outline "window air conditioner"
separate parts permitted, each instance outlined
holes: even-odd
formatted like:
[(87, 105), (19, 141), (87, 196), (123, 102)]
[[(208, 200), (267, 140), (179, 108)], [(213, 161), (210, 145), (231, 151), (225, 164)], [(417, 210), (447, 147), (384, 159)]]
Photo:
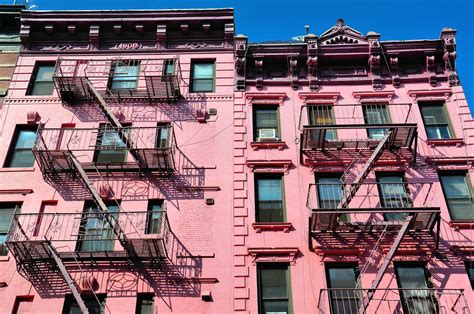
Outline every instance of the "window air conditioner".
[(258, 136), (259, 141), (271, 141), (278, 140), (276, 136), (276, 130), (274, 129), (259, 129)]

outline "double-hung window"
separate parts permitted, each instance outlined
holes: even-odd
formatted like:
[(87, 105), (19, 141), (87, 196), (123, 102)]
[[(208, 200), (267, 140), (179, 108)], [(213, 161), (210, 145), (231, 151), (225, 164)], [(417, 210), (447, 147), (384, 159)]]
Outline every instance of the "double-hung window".
[(49, 63), (45, 64), (37, 64), (34, 69), (32, 78), (30, 82), (29, 87), (27, 91), (27, 95), (52, 95), (54, 90), (53, 73), (54, 73), (55, 65), (54, 63)]
[(112, 65), (111, 70), (109, 82), (109, 87), (112, 92), (128, 91), (133, 90), (137, 88), (140, 69), (140, 61), (136, 60), (130, 60), (125, 62), (118, 61)]
[(467, 176), (467, 173), (444, 173), (440, 175), (440, 180), (451, 218), (454, 220), (474, 220), (474, 204), (472, 194), (471, 185)]
[(154, 314), (154, 294), (146, 293), (141, 293), (137, 295), (137, 300), (135, 313), (138, 314)]
[(254, 140), (259, 142), (266, 141), (278, 141), (280, 138), (279, 121), (278, 106), (267, 106), (263, 107), (253, 107), (254, 121)]
[(420, 104), (420, 109), (426, 132), (428, 139), (448, 139), (452, 138), (452, 132), (447, 114), (443, 103), (427, 103), (423, 104)]
[(215, 87), (215, 61), (192, 61), (191, 68), (191, 78), (190, 91), (195, 93), (202, 92), (213, 92)]
[(108, 213), (104, 213), (100, 211), (95, 203), (91, 202), (86, 202), (83, 211), (79, 233), (77, 250), (83, 252), (93, 252), (112, 251), (114, 250), (115, 236), (113, 229), (109, 222), (115, 220), (111, 217), (107, 217), (106, 215), (114, 215), (118, 219), (119, 204), (112, 202), (107, 204)]
[(170, 145), (171, 127), (169, 124), (163, 124), (157, 126), (156, 140), (155, 147), (158, 148), (169, 148)]
[(0, 256), (7, 255), (8, 251), (5, 243), (10, 227), (12, 221), (13, 215), (19, 204), (15, 203), (0, 203)]
[(165, 77), (174, 76), (175, 74), (175, 60), (173, 59), (166, 59), (168, 60), (164, 60), (163, 67), (163, 76)]
[[(320, 175), (316, 177), (317, 187), (318, 207), (322, 209), (337, 209), (338, 205), (343, 197), (344, 187), (339, 176), (334, 175), (326, 176)], [(349, 221), (350, 217), (346, 214), (341, 214), (340, 219), (342, 221)]]
[(256, 175), (256, 206), (257, 216), (256, 218), (257, 222), (285, 222), (284, 207), (283, 188), (282, 175)]
[(32, 167), (34, 164), (34, 156), (32, 151), (36, 138), (36, 134), (37, 126), (22, 126), (24, 125), (16, 127), (15, 131), (6, 161), (5, 167)]
[(257, 276), (259, 305), (259, 314), (274, 314), (276, 313), (281, 314), (291, 313), (291, 295), (290, 274), (289, 265), (284, 263), (260, 263), (257, 267)]
[(360, 287), (358, 282), (359, 272), (356, 264), (335, 263), (333, 264), (326, 264), (326, 274), (328, 293), (331, 309), (331, 313), (334, 314), (357, 313), (358, 308), (361, 301), (361, 293), (356, 289)]
[(147, 212), (146, 227), (145, 234), (160, 234), (161, 230), (161, 225), (163, 217), (163, 200), (149, 200), (148, 205)]
[(428, 279), (429, 275), (425, 265), (406, 263), (395, 263), (395, 269), (398, 286), (400, 289), (400, 297), (404, 313), (424, 314), (429, 313), (439, 313), (435, 295), (433, 294), (433, 290), (429, 290), (429, 284)]
[(402, 174), (377, 174), (377, 179), (381, 206), (384, 208), (391, 208), (398, 211), (392, 213), (385, 213), (384, 216), (385, 220), (403, 220), (407, 216), (407, 212), (399, 212), (398, 209), (412, 207), (412, 202), (410, 198), (404, 178)]
[[(382, 125), (391, 123), (389, 112), (386, 105), (380, 104), (375, 104), (371, 105), (363, 105), (364, 120), (366, 125), (374, 126), (375, 125)], [(367, 131), (370, 139), (380, 139), (384, 137), (388, 130), (385, 128), (368, 128)]]
[(97, 138), (96, 149), (94, 156), (94, 161), (99, 164), (110, 163), (124, 163), (127, 159), (127, 151), (125, 142), (121, 138), (120, 132), (125, 135), (129, 135), (131, 129), (125, 128), (121, 129), (115, 128), (107, 124), (102, 124), (100, 128)]
[[(84, 302), (86, 307), (88, 310), (89, 314), (101, 314), (105, 313), (106, 299), (106, 294), (92, 294), (88, 295), (84, 294), (80, 296)], [(62, 314), (81, 314), (82, 312), (73, 295), (66, 295), (65, 301), (63, 309)]]
[[(311, 105), (307, 107), (308, 117), (308, 121), (309, 125), (313, 126), (336, 125), (335, 121), (333, 109), (333, 105)], [(326, 133), (325, 138), (327, 140), (335, 140), (337, 135), (335, 129), (326, 129)]]

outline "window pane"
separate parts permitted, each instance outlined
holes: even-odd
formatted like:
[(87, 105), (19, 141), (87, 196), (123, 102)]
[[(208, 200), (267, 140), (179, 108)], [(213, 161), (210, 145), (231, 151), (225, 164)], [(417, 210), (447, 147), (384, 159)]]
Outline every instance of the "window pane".
[(146, 234), (159, 234), (161, 230), (161, 219), (162, 213), (161, 211), (163, 202), (161, 200), (159, 201), (149, 201), (147, 213), (147, 221)]
[(288, 313), (288, 301), (286, 300), (266, 300), (262, 302), (263, 311), (262, 312), (266, 314), (284, 314)]
[(53, 65), (41, 65), (43, 66), (39, 66), (38, 69), (36, 76), (36, 81), (52, 81), (52, 79), (54, 71), (55, 66)]
[(193, 77), (194, 79), (198, 79), (203, 78), (212, 79), (214, 75), (214, 64), (212, 63), (197, 63), (193, 65)]
[(170, 128), (167, 126), (163, 126), (165, 127), (158, 127), (157, 132), (157, 140), (156, 147), (159, 148), (165, 148), (169, 147), (169, 138)]
[(367, 105), (363, 107), (365, 123), (368, 124), (385, 124), (390, 123), (390, 119), (388, 111), (386, 106), (384, 105)]
[(54, 90), (54, 84), (51, 80), (51, 82), (46, 81), (44, 82), (35, 82), (33, 86), (30, 94), (33, 95), (52, 95)]
[(258, 275), (258, 288), (260, 309), (259, 313), (289, 313), (289, 291), (288, 286), (289, 270), (287, 264), (260, 264), (257, 269)]
[[(380, 183), (379, 187), (380, 193), (380, 201), (382, 206), (386, 208), (406, 208), (411, 207), (411, 201), (406, 189), (402, 175), (384, 175), (382, 176), (378, 176), (377, 179), (378, 183)], [(396, 213), (384, 213), (385, 220), (401, 220), (406, 219), (407, 213), (400, 212)]]
[(143, 294), (139, 294), (137, 299), (137, 303), (136, 314), (153, 314), (154, 308), (154, 297), (153, 295)]
[(9, 167), (32, 167), (34, 164), (34, 156), (31, 150), (14, 150), (11, 156), (11, 160), (8, 166)]
[(443, 106), (439, 105), (434, 105), (436, 106), (422, 106), (420, 107), (423, 118), (426, 125), (439, 124), (447, 124), (448, 122), (446, 118), (444, 113)]
[(39, 65), (36, 70), (36, 74), (33, 80), (29, 95), (51, 95), (54, 89), (54, 85), (52, 77), (53, 76), (55, 65)]
[(36, 137), (36, 131), (30, 130), (20, 130), (17, 141), (15, 145), (15, 148), (27, 148), (31, 149), (34, 145), (34, 144)]
[(282, 192), (281, 179), (280, 179), (259, 178), (261, 179), (258, 179), (258, 195), (259, 201), (277, 200), (280, 201), (282, 200)]
[[(115, 237), (114, 233), (109, 223), (103, 214), (99, 210), (96, 204), (86, 203), (85, 206), (81, 224), (79, 239), (80, 241), (79, 246), (79, 250), (84, 252), (105, 251), (113, 251), (114, 247)], [(109, 212), (119, 212), (119, 204), (112, 203), (106, 205)]]
[[(335, 124), (334, 114), (332, 106), (321, 106), (308, 106), (308, 120), (310, 125), (331, 125)], [(327, 129), (325, 139), (329, 141), (330, 140), (336, 140), (336, 130), (332, 129)]]
[(447, 203), (451, 218), (454, 220), (470, 220), (474, 219), (474, 203), (471, 194), (470, 187), (466, 178), (466, 175), (441, 175), (440, 179)]
[[(140, 68), (139, 64), (134, 64), (130, 65), (115, 65), (113, 68), (113, 75), (111, 85), (111, 90), (122, 89), (135, 89), (137, 86), (138, 79)], [(137, 62), (132, 62), (135, 63)]]
[(406, 289), (401, 294), (403, 306), (408, 313), (415, 313), (419, 314), (430, 313), (437, 313), (433, 295), (430, 290), (424, 290), (428, 288), (426, 277), (425, 267), (421, 266), (396, 266), (396, 272), (399, 288)]
[(213, 91), (214, 83), (213, 79), (193, 79), (193, 83), (192, 88), (193, 92), (211, 92)]
[[(101, 295), (97, 295), (97, 300), (94, 295), (90, 296), (91, 295), (81, 295), (82, 298), (90, 314), (103, 314), (104, 312), (103, 310), (105, 306), (105, 296)], [(66, 298), (63, 313), (76, 314), (80, 314), (82, 313), (76, 301), (72, 295), (68, 295)]]
[(277, 109), (275, 108), (276, 109), (271, 109), (267, 110), (259, 109), (255, 111), (255, 115), (256, 115), (255, 119), (257, 128), (275, 128), (275, 130), (278, 126), (278, 118)]
[(470, 192), (467, 183), (465, 175), (451, 175), (447, 176), (443, 175), (440, 178), (446, 197), (451, 198), (470, 198)]
[(319, 208), (335, 208), (338, 204), (342, 197), (342, 191), (343, 187), (339, 178), (335, 177), (330, 178), (318, 178), (318, 192)]
[(4, 234), (8, 233), (12, 219), (14, 211), (15, 211), (15, 206), (13, 205), (4, 205), (0, 206), (0, 234)]
[(354, 267), (349, 267), (345, 268), (339, 267), (329, 268), (328, 272), (329, 276), (329, 282), (330, 288), (357, 288), (357, 278), (356, 271)]
[(427, 126), (426, 129), (427, 134), (428, 138), (433, 139), (447, 139), (451, 138), (448, 126)]

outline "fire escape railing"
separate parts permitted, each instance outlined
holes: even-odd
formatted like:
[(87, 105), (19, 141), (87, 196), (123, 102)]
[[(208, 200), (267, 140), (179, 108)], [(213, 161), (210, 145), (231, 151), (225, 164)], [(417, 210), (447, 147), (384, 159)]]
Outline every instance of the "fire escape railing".
[(351, 314), (357, 312), (364, 299), (369, 293), (373, 294), (372, 301), (365, 311), (365, 313), (459, 313), (467, 314), (471, 313), (469, 303), (462, 289), (424, 288), (411, 289), (393, 288), (378, 289), (374, 291), (370, 289), (354, 288), (332, 288), (330, 289), (321, 289), (319, 294), (317, 310), (321, 314)]
[[(87, 156), (86, 161), (81, 160), (81, 164), (85, 170), (89, 168), (96, 168), (100, 170), (120, 171), (137, 169), (154, 171), (164, 173), (172, 173), (175, 169), (174, 155), (176, 148), (175, 135), (171, 126), (146, 127), (129, 127), (119, 128), (106, 125), (98, 128), (39, 128), (37, 134), (33, 152), (44, 175), (45, 174), (76, 171), (69, 158), (69, 154)], [(128, 151), (133, 158), (127, 156)]]
[(414, 230), (432, 230), (434, 226), (439, 220), (440, 208), (436, 206), (435, 191), (432, 183), (361, 183), (359, 189), (352, 198), (350, 203), (344, 208), (339, 207), (344, 196), (351, 188), (352, 184), (310, 184), (307, 196), (307, 207), (310, 213), (310, 224), (309, 229), (311, 233), (316, 233), (329, 231), (348, 232), (367, 230), (372, 231), (382, 229), (388, 225), (401, 225), (407, 214), (413, 214), (414, 217), (410, 228)]
[(104, 98), (116, 101), (139, 98), (160, 101), (175, 101), (181, 97), (180, 82), (182, 78), (180, 65), (178, 56), (168, 58), (138, 59), (126, 59), (122, 58), (94, 60), (88, 59), (77, 59), (59, 58), (56, 64), (53, 76), (54, 83), (60, 97), (65, 103), (73, 104), (77, 101), (95, 101), (88, 85), (90, 82)]

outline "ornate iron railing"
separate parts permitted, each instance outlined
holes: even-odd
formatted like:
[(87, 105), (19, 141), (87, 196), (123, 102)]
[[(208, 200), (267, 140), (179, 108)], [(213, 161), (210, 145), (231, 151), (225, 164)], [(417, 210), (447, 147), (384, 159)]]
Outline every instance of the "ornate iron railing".
[(470, 306), (463, 289), (422, 288), (416, 289), (407, 289), (393, 288), (372, 290), (368, 289), (350, 288), (335, 288), (333, 289), (321, 289), (318, 301), (318, 313), (323, 314), (350, 314), (359, 313), (360, 307), (365, 297), (369, 294), (373, 294), (372, 299), (364, 313), (408, 313), (413, 314), (440, 313), (454, 313), (471, 314)]

